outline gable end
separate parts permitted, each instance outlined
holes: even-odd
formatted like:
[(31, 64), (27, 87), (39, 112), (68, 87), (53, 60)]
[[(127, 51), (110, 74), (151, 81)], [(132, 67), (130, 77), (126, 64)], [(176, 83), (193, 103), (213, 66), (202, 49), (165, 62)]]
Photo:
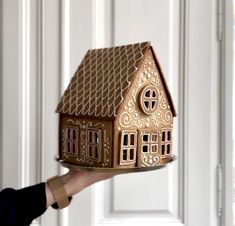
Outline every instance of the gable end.
[(154, 60), (160, 75), (164, 88), (165, 91), (170, 105), (172, 111), (173, 117), (176, 117), (176, 112), (172, 98), (172, 96), (171, 95), (167, 84), (161, 67), (157, 57), (154, 51), (152, 46), (150, 46), (150, 49), (152, 53)]

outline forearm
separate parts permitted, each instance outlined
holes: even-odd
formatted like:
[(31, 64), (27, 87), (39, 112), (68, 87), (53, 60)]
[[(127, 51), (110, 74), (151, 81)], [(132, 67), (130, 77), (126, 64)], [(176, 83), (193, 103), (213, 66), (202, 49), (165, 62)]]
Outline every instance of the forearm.
[[(0, 226), (15, 225), (13, 226), (24, 225), (30, 225), (31, 221), (36, 218), (45, 212), (46, 208), (50, 206), (55, 203), (55, 199), (51, 190), (47, 183), (41, 183), (36, 185), (28, 187), (18, 190), (10, 189), (6, 189), (0, 192)], [(98, 173), (86, 172), (74, 171), (70, 170), (67, 174), (60, 176), (61, 180), (65, 190), (68, 197), (72, 197), (74, 194), (78, 193), (85, 188), (96, 182), (110, 178), (116, 174), (106, 173)]]

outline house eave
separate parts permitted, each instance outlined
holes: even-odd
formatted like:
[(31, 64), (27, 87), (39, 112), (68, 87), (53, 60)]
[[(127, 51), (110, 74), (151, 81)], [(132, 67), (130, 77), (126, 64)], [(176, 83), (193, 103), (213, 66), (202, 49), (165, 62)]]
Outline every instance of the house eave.
[(61, 112), (57, 112), (60, 116), (64, 116), (75, 117), (82, 119), (86, 119), (97, 120), (112, 121), (116, 121), (114, 120), (118, 117), (113, 116), (111, 117), (106, 117), (108, 116), (104, 117), (100, 116), (88, 115), (78, 115), (66, 113)]

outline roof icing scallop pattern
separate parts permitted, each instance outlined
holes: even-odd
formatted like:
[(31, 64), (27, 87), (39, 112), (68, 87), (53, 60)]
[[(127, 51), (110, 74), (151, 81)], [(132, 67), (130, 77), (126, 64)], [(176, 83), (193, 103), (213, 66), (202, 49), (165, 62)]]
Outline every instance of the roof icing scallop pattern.
[(150, 46), (150, 42), (144, 42), (135, 44), (109, 48), (89, 50), (72, 78), (70, 83), (61, 99), (56, 111), (60, 113), (78, 116), (110, 118), (115, 118), (119, 107), (134, 76), (146, 52)]

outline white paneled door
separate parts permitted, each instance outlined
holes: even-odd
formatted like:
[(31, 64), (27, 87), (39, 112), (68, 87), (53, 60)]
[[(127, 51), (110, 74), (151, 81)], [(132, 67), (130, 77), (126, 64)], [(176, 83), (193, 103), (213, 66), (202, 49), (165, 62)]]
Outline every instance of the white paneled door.
[(177, 160), (161, 170), (117, 176), (111, 180), (97, 184), (83, 191), (75, 197), (70, 207), (62, 211), (48, 210), (44, 216), (34, 221), (34, 225), (47, 226), (102, 226), (106, 225), (115, 226), (219, 226), (220, 221), (216, 182), (217, 165), (219, 161), (219, 86), (219, 51), (220, 41), (217, 36), (217, 3), (213, 0), (88, 0), (40, 0), (2, 0), (2, 28), (1, 32), (2, 48), (2, 126), (2, 186), (22, 187), (42, 181), (55, 174), (65, 172), (54, 160), (58, 149), (58, 115), (54, 112), (58, 102), (71, 77), (88, 49), (146, 41), (150, 40), (160, 61), (176, 107), (177, 117), (174, 122), (174, 132), (173, 153), (177, 156)]

